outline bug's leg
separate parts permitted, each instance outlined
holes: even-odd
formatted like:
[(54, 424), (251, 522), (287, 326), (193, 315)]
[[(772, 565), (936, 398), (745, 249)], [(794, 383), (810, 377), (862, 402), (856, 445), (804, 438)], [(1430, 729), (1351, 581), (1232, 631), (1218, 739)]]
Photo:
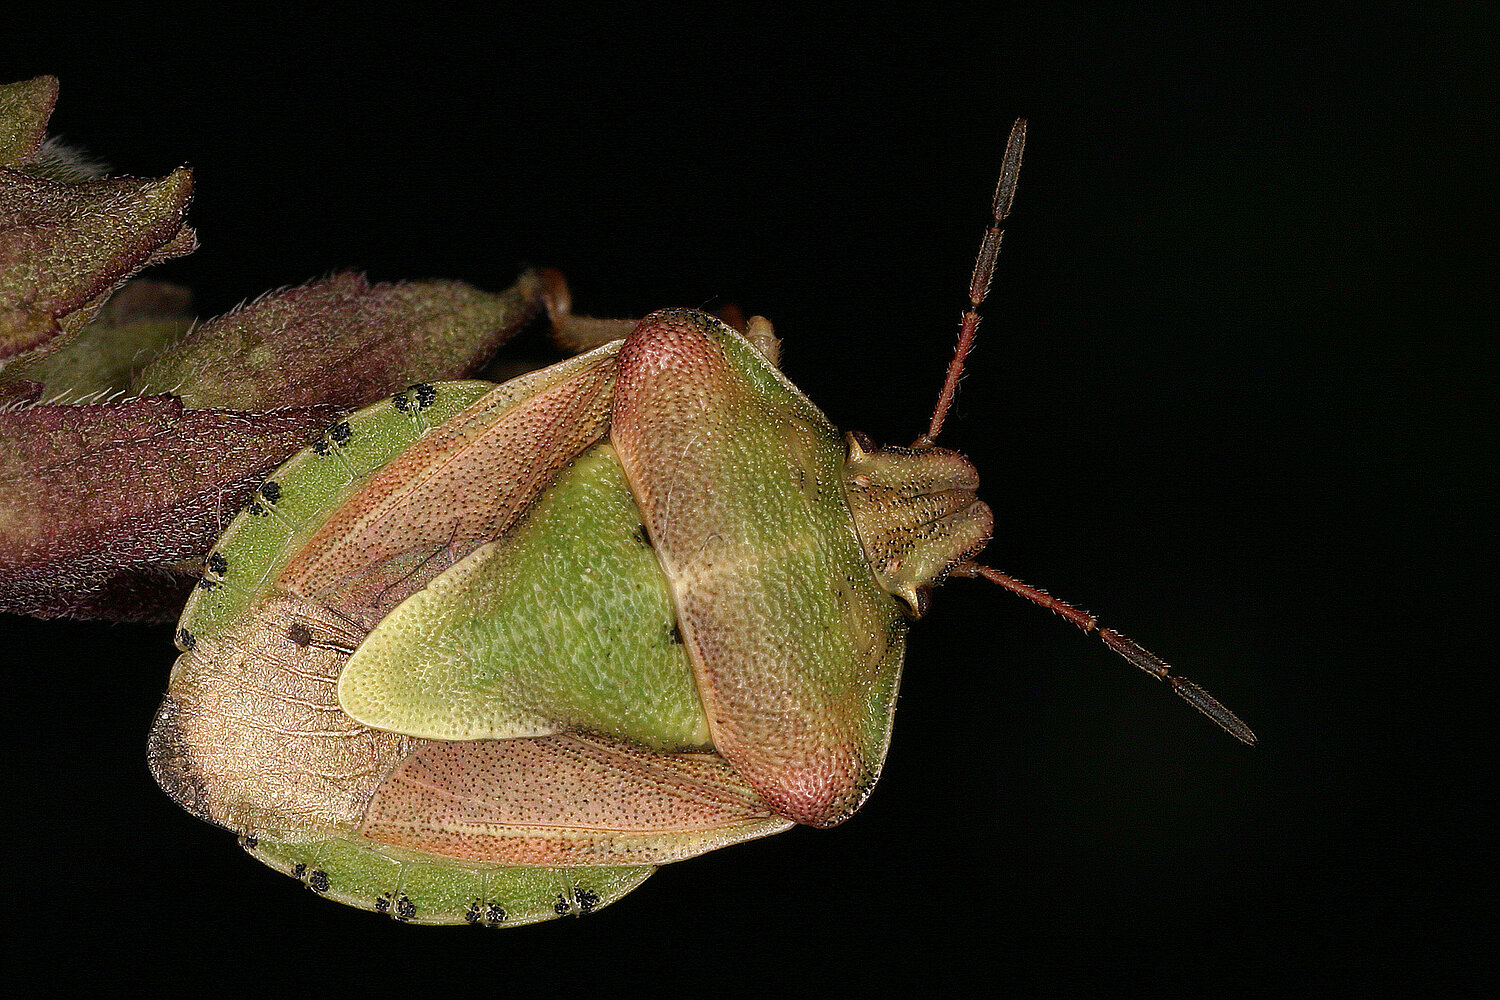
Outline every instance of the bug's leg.
[(1177, 694), (1233, 736), (1247, 744), (1254, 745), (1258, 738), (1245, 723), (1194, 682), (1174, 674), (1166, 663), (1154, 654), (1112, 629), (1101, 627), (1097, 619), (1087, 612), (1054, 597), (1047, 592), (987, 566), (966, 562), (953, 567), (950, 575), (966, 577), (983, 577), (1057, 614), (1087, 633), (1097, 631), (1102, 641), (1126, 660), (1160, 680), (1167, 682)]
[(779, 369), (780, 351), (780, 340), (775, 335), (774, 329), (770, 321), (759, 315), (753, 316), (746, 322), (741, 316), (738, 324), (734, 323), (734, 318), (739, 316), (739, 309), (730, 304), (720, 311), (720, 316), (727, 324), (744, 334), (746, 338), (771, 365)]
[(1008, 216), (1014, 199), (1026, 134), (1026, 121), (1019, 118), (1013, 125), (1006, 144), (1001, 171), (992, 203), (992, 220), (985, 232), (972, 274), (969, 292), (969, 307), (962, 316), (957, 345), (931, 418), (928, 430), (912, 444), (914, 449), (924, 449), (932, 446), (941, 430), (956, 393), (967, 355), (972, 348), (980, 320), (979, 308), (988, 294), (1003, 236), (1003, 223)]
[[(571, 353), (581, 353), (625, 337), (639, 324), (638, 319), (611, 319), (580, 316), (572, 313), (570, 292), (565, 278), (558, 269), (544, 268), (541, 272), (544, 300), (553, 331), (553, 341), (560, 348)], [(712, 311), (727, 325), (744, 335), (773, 366), (779, 367), (779, 341), (775, 336), (771, 323), (763, 317), (753, 316), (747, 320), (739, 307), (731, 302)]]
[(552, 326), (554, 343), (560, 348), (571, 353), (581, 353), (629, 335), (639, 321), (635, 319), (605, 319), (574, 315), (571, 306), (571, 294), (564, 276), (555, 268), (544, 268), (541, 272), (543, 284), (543, 297)]

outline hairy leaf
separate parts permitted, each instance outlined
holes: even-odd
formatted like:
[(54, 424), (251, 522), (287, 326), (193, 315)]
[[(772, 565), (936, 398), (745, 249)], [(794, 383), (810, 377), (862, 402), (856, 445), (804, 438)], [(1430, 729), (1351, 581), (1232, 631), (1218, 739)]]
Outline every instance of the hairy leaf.
[(326, 405), (260, 413), (187, 409), (173, 397), (158, 396), (90, 406), (28, 405), (0, 412), (0, 610), (50, 617), (105, 617), (129, 620), (174, 618), (197, 574), (197, 561), (267, 472), (297, 448), (313, 440), (341, 409)]
[(42, 384), (45, 399), (76, 401), (118, 392), (123, 395), (143, 367), (165, 347), (181, 338), (192, 327), (191, 292), (181, 285), (136, 278), (110, 297), (94, 320), (71, 341), (50, 353), (18, 360), (4, 370), (3, 379), (26, 379)]
[(461, 378), (473, 372), (505, 341), (542, 311), (540, 280), (529, 270), (507, 291), (494, 295), (453, 280), (372, 285), (359, 274), (342, 273), (301, 287), (274, 293), (204, 324), (145, 368), (131, 388), (135, 393), (172, 392), (181, 396), (187, 406), (259, 409), (336, 402), (353, 409), (414, 381)]
[(46, 127), (58, 96), (58, 79), (52, 76), (41, 76), (26, 81), (0, 86), (0, 166), (19, 168), (25, 166), (35, 158), (42, 146)]
[(0, 364), (21, 353), (52, 342), (58, 345), (81, 330), (101, 307), (110, 293), (138, 270), (160, 261), (189, 253), (196, 248), (196, 235), (183, 221), (193, 190), (191, 171), (184, 167), (161, 179), (116, 178), (64, 183), (0, 166)]

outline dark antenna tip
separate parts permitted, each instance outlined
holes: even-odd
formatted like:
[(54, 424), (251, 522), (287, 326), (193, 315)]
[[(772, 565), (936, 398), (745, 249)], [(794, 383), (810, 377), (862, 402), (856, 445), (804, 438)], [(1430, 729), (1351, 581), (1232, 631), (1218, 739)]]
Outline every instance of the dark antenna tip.
[(1247, 725), (1195, 682), (1174, 674), (1166, 663), (1154, 654), (1112, 629), (1100, 627), (1098, 620), (1090, 613), (1058, 599), (1042, 590), (992, 568), (967, 561), (952, 568), (950, 576), (982, 577), (1059, 615), (1085, 632), (1097, 632), (1103, 643), (1127, 661), (1160, 680), (1167, 682), (1178, 695), (1217, 724), (1228, 733), (1248, 745), (1255, 745), (1259, 739)]
[(913, 449), (931, 448), (939, 435), (955, 397), (966, 359), (972, 348), (980, 320), (979, 308), (988, 296), (1003, 237), (1003, 224), (1010, 212), (1014, 200), (1026, 138), (1026, 121), (1018, 118), (1010, 130), (1002, 160), (1002, 165), (991, 206), (992, 219), (984, 234), (971, 277), (969, 292), (969, 306), (962, 316), (957, 344), (927, 430), (913, 442)]

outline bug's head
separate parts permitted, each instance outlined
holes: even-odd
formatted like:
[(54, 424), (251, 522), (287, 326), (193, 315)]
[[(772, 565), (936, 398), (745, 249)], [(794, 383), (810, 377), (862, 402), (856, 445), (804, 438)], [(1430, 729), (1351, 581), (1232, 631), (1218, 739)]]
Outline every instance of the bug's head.
[(867, 435), (853, 431), (847, 434), (846, 488), (855, 527), (872, 570), (885, 589), (901, 599), (909, 616), (920, 619), (928, 610), (931, 588), (942, 581), (954, 566), (975, 556), (989, 542), (994, 521), (989, 507), (977, 499), (978, 472), (960, 453), (935, 446), (923, 448), (877, 447)]

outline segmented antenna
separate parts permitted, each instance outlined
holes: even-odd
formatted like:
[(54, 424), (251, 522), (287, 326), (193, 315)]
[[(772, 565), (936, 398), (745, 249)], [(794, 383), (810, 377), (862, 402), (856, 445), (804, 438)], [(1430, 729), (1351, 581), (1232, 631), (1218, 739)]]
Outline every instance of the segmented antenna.
[(1018, 119), (1013, 125), (1006, 144), (1001, 171), (992, 203), (992, 220), (984, 235), (972, 274), (969, 290), (969, 307), (962, 316), (955, 353), (947, 368), (946, 376), (926, 433), (913, 442), (913, 449), (924, 449), (932, 446), (940, 433), (956, 393), (967, 356), (971, 350), (981, 317), (978, 310), (988, 295), (1003, 236), (1003, 224), (1010, 212), (1015, 195), (1026, 135), (1026, 120)]
[[(980, 322), (979, 308), (989, 292), (1003, 236), (1003, 224), (1010, 212), (1014, 200), (1026, 135), (1026, 120), (1016, 120), (1007, 141), (992, 206), (992, 222), (985, 232), (971, 277), (968, 308), (962, 316), (957, 344), (926, 433), (913, 442), (914, 450), (933, 447), (951, 406)], [(992, 568), (968, 561), (955, 564), (948, 572), (952, 576), (985, 578), (1055, 613), (1086, 632), (1096, 632), (1106, 646), (1145, 672), (1169, 684), (1173, 691), (1236, 738), (1251, 746), (1258, 739), (1245, 723), (1194, 682), (1174, 674), (1164, 660), (1110, 628), (1102, 628), (1094, 616), (1039, 589)]]
[(964, 562), (953, 567), (949, 575), (967, 577), (983, 577), (1057, 614), (1086, 633), (1096, 631), (1105, 645), (1136, 666), (1160, 680), (1167, 682), (1179, 696), (1211, 719), (1232, 736), (1249, 745), (1257, 743), (1257, 736), (1244, 722), (1194, 682), (1171, 673), (1170, 667), (1157, 656), (1111, 629), (1101, 627), (1097, 619), (1087, 612), (1054, 597), (1047, 592), (994, 569), (971, 562)]

